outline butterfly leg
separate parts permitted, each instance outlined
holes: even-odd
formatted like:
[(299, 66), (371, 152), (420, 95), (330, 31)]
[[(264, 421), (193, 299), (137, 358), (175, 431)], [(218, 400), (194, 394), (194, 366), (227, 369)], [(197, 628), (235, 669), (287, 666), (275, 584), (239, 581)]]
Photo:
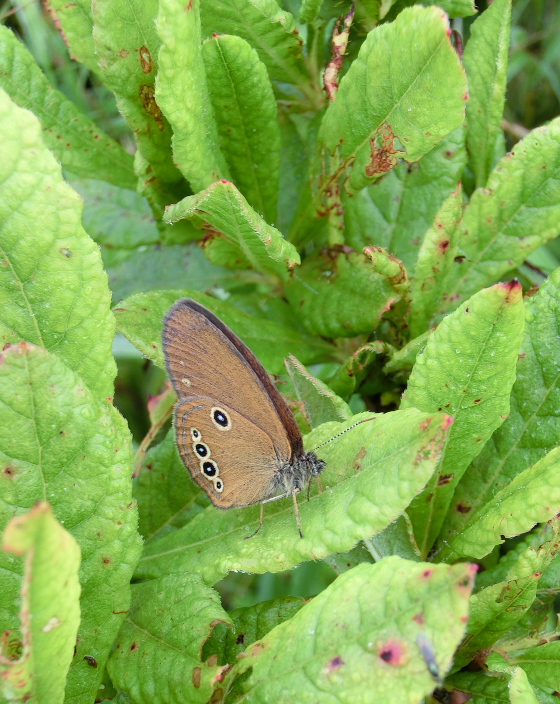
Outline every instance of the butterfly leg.
[(244, 539), (249, 539), (253, 537), (258, 533), (261, 528), (263, 524), (264, 508), (264, 502), (260, 504), (260, 517), (259, 524), (256, 530), (250, 535), (245, 537)]
[(303, 538), (302, 528), (301, 527), (301, 521), (297, 499), (297, 495), (299, 492), (298, 490), (294, 490), (292, 493), (293, 498), (297, 524), (299, 533), (301, 538)]

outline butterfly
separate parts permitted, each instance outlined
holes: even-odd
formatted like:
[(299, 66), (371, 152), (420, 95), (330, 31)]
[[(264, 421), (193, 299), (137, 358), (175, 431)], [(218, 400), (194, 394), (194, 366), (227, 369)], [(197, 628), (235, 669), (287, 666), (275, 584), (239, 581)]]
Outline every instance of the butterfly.
[(260, 529), (262, 524), (264, 503), (289, 496), (293, 497), (299, 533), (303, 537), (296, 496), (325, 469), (325, 463), (313, 452), (305, 452), (301, 433), (292, 413), (261, 363), (233, 331), (211, 312), (193, 300), (186, 298), (176, 302), (165, 316), (163, 334), (163, 347), (168, 374), (178, 397), (174, 412), (175, 438), (181, 459), (195, 481), (206, 493), (217, 508), (226, 509), (261, 503)]

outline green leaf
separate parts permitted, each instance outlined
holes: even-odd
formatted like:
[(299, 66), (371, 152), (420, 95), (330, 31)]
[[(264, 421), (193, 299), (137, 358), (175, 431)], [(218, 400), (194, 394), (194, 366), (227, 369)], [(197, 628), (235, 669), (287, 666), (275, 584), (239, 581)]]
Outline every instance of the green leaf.
[(549, 687), (555, 690), (560, 690), (560, 642), (556, 641), (532, 648), (519, 655), (511, 657), (509, 663), (521, 666), (525, 671), (530, 680), (543, 687)]
[(560, 345), (558, 330), (560, 326), (560, 270), (556, 270), (535, 295), (527, 300), (525, 308), (526, 328), (517, 365), (517, 378), (512, 389), (509, 415), (502, 426), (496, 430), (480, 454), (471, 464), (457, 488), (442, 533), (446, 538), (462, 531), (466, 523), (474, 519), (490, 500), (516, 476), (557, 446), (560, 433), (559, 401), (560, 391), (559, 387)]
[(163, 247), (156, 245), (138, 248), (122, 261), (111, 260), (109, 252), (104, 252), (109, 279), (114, 301), (122, 300), (131, 295), (146, 291), (165, 289), (175, 289), (186, 284), (199, 291), (205, 291), (221, 288), (227, 289), (236, 283), (237, 275), (230, 270), (212, 265), (197, 244), (191, 243), (187, 245), (177, 245), (169, 247)]
[(454, 418), (444, 451), (437, 469), (426, 489), (413, 503), (409, 512), (421, 552), (425, 556), (437, 538), (455, 489), (462, 475), (496, 428), (503, 422), (509, 411), (509, 395), (515, 379), (515, 367), (524, 327), (524, 314), (521, 286), (516, 283), (495, 285), (476, 294), (451, 315), (445, 318), (436, 330), (429, 336), (424, 351), (417, 359), (400, 408), (416, 407), (425, 412), (445, 411)]
[(475, 191), (464, 214), (457, 243), (464, 260), (457, 262), (456, 268), (448, 283), (446, 301), (443, 312), (454, 308), (463, 300), (523, 262), (531, 252), (557, 235), (560, 215), (560, 180), (558, 176), (560, 160), (560, 117), (545, 126), (534, 130), (513, 149), (498, 165), (490, 175), (486, 187)]
[(79, 375), (98, 397), (113, 396), (113, 381), (116, 369), (111, 350), (114, 334), (114, 320), (109, 308), (110, 294), (97, 245), (88, 237), (81, 225), (81, 199), (62, 179), (60, 166), (42, 143), (39, 121), (30, 113), (18, 107), (0, 90), (0, 150), (3, 155), (0, 168), (0, 346), (25, 340), (54, 352)]
[[(214, 583), (232, 570), (262, 573), (283, 571), (311, 558), (319, 559), (330, 554), (349, 550), (361, 539), (370, 537), (383, 529), (398, 517), (429, 479), (440, 454), (449, 422), (448, 417), (440, 414), (430, 416), (411, 409), (405, 412), (395, 412), (375, 417), (369, 414), (356, 416), (342, 424), (326, 423), (307, 436), (306, 447), (311, 449), (331, 439), (317, 454), (328, 463), (322, 479), (325, 490), (321, 493), (311, 491), (311, 500), (299, 502), (304, 538), (298, 536), (292, 499), (274, 502), (266, 507), (263, 526), (253, 538), (245, 540), (258, 526), (259, 506), (223, 511), (210, 507), (183, 528), (148, 545), (138, 567), (138, 577), (152, 577), (173, 572), (198, 571), (207, 583)], [(351, 431), (334, 439), (343, 430), (350, 427)]]
[[(234, 669), (230, 677), (253, 668), (243, 685), (245, 699), (259, 702), (283, 700), (303, 702), (352, 701), (358, 704), (380, 700), (389, 704), (416, 703), (433, 691), (435, 683), (429, 665), (444, 673), (448, 669), (454, 649), (462, 637), (473, 573), (470, 565), (436, 566), (406, 561), (394, 556), (374, 565), (362, 564), (342, 575), (288, 621), (278, 626), (248, 651), (247, 655)], [(427, 643), (433, 659), (427, 664), (422, 646)]]
[[(400, 273), (395, 277), (386, 277), (368, 257), (361, 253), (336, 249), (322, 250), (319, 255), (306, 259), (285, 288), (285, 295), (309, 331), (325, 337), (352, 337), (362, 333), (371, 333), (378, 325), (382, 316), (402, 296), (398, 286), (407, 277), (401, 262), (396, 263)], [(369, 301), (366, 307), (360, 303), (365, 300)]]
[(383, 368), (384, 373), (395, 374), (408, 377), (416, 362), (418, 355), (423, 353), (429, 337), (433, 332), (432, 328), (421, 335), (413, 339), (400, 349), (394, 352), (389, 360)]
[(227, 614), (233, 623), (233, 629), (225, 624), (218, 624), (204, 647), (203, 656), (205, 660), (212, 655), (217, 655), (219, 664), (235, 663), (240, 654), (247, 649), (249, 645), (262, 638), (273, 628), (282, 622), (292, 618), (308, 601), (300, 597), (289, 596), (261, 602), (249, 607), (242, 608), (231, 611)]
[(139, 530), (146, 543), (159, 538), (185, 525), (209, 504), (207, 497), (190, 478), (177, 452), (174, 435), (171, 430), (162, 442), (149, 450), (144, 459), (140, 473), (133, 483), (133, 494), (138, 503), (139, 519)]
[(377, 340), (361, 347), (352, 354), (340, 368), (328, 381), (328, 386), (340, 397), (347, 401), (358, 388), (369, 373), (371, 365), (378, 360), (380, 355), (390, 355), (394, 352), (394, 348), (385, 342)]
[(219, 674), (220, 668), (201, 662), (202, 647), (217, 623), (232, 623), (220, 605), (218, 593), (203, 584), (198, 574), (185, 575), (170, 575), (164, 578), (134, 585), (131, 608), (120, 632), (108, 665), (109, 673), (114, 684), (131, 695), (136, 704), (160, 704), (207, 703), (212, 692), (211, 679)]
[(64, 0), (49, 0), (48, 10), (62, 34), (65, 41), (73, 58), (86, 66), (95, 73), (100, 73), (98, 61), (94, 46), (93, 35), (92, 4), (90, 0), (75, 0), (69, 3)]
[(298, 32), (294, 18), (290, 13), (281, 10), (276, 0), (201, 0), (201, 17), (203, 36), (210, 37), (214, 33), (236, 35), (246, 40), (257, 52), (261, 61), (267, 66), (271, 79), (284, 82), (288, 81), (297, 85), (309, 97), (313, 92), (308, 84), (309, 74), (303, 56), (303, 44)]
[(410, 165), (403, 163), (399, 164), (383, 178), (353, 196), (343, 198), (345, 217), (345, 242), (358, 251), (367, 245), (374, 244), (384, 247), (403, 261), (410, 275), (414, 273), (420, 247), (425, 233), (431, 226), (448, 193), (456, 189), (466, 163), (465, 136), (462, 125), (449, 134), (416, 164)]
[(485, 186), (493, 166), (496, 140), (501, 133), (501, 122), (503, 114), (507, 77), (507, 66), (510, 37), (511, 9), (512, 0), (495, 0), (471, 26), (469, 39), (464, 54), (463, 60), (469, 84), (469, 98), (466, 109), (467, 125), (467, 145), (476, 186), (481, 187)]
[(2, 549), (18, 556), (26, 556), (21, 596), (20, 626), (22, 638), (22, 650), (18, 659), (12, 660), (0, 650), (0, 679), (5, 699), (41, 704), (62, 704), (67, 673), (71, 662), (80, 619), (78, 570), (80, 565), (80, 550), (74, 538), (56, 521), (48, 504), (43, 502), (36, 505), (29, 513), (11, 520), (4, 533)]
[[(81, 618), (76, 649), (66, 685), (66, 701), (72, 704), (90, 704), (92, 695), (97, 689), (109, 652), (129, 605), (131, 575), (140, 553), (140, 540), (136, 530), (137, 514), (131, 495), (131, 478), (132, 464), (130, 435), (126, 423), (110, 404), (98, 401), (88, 390), (78, 376), (69, 369), (54, 355), (40, 348), (23, 343), (5, 350), (0, 359), (0, 529), (13, 517), (26, 512), (38, 501), (49, 501), (57, 518), (75, 539), (81, 548), (82, 562), (79, 575), (82, 588), (80, 603)], [(3, 596), (0, 631), (17, 627), (17, 598), (20, 588), (21, 565), (17, 559), (0, 553), (0, 592)]]
[(511, 704), (509, 693), (508, 683), (505, 678), (490, 676), (486, 673), (472, 672), (465, 671), (451, 675), (445, 681), (446, 689), (451, 689), (463, 693), (473, 695), (467, 701), (471, 704)]
[(560, 510), (560, 448), (555, 448), (542, 459), (516, 476), (509, 484), (502, 489), (466, 524), (461, 533), (449, 539), (440, 554), (442, 559), (451, 555), (465, 555), (481, 558), (488, 554), (494, 546), (504, 543), (504, 537), (511, 537), (528, 531), (537, 523), (543, 523), (554, 517)]
[(234, 182), (252, 207), (271, 223), (277, 220), (280, 158), (280, 132), (278, 124), (276, 102), (266, 68), (250, 45), (241, 38), (233, 36), (216, 36), (204, 42), (202, 51), (210, 95), (218, 130), (220, 145)]
[(410, 335), (413, 339), (422, 334), (436, 322), (434, 315), (440, 304), (448, 276), (455, 264), (454, 260), (457, 253), (457, 226), (462, 215), (462, 191), (460, 185), (446, 200), (439, 211), (431, 228), (427, 231), (420, 249), (414, 277), (411, 288)]
[(512, 704), (539, 704), (539, 700), (534, 690), (529, 683), (526, 672), (520, 667), (513, 670), (509, 683), (510, 700)]
[(301, 8), (299, 14), (299, 22), (304, 23), (311, 23), (316, 18), (320, 10), (324, 0), (302, 0), (301, 4)]
[(26, 48), (9, 29), (0, 25), (0, 85), (18, 106), (32, 111), (40, 122), (44, 142), (64, 168), (68, 169), (80, 176), (101, 179), (126, 188), (135, 189), (137, 180), (134, 171), (132, 156), (125, 151), (122, 146), (98, 129), (94, 122), (88, 118), (62, 93), (54, 89)]
[(184, 289), (182, 290), (156, 291), (132, 296), (121, 303), (114, 311), (119, 331), (147, 356), (163, 369), (165, 369), (161, 340), (164, 315), (178, 299), (185, 297), (192, 298), (206, 307), (214, 313), (240, 337), (251, 349), (270, 373), (279, 374), (284, 370), (283, 360), (295, 349), (305, 365), (326, 357), (334, 352), (334, 348), (326, 342), (303, 335), (296, 331), (266, 320), (248, 315), (228, 304), (194, 290)]
[(312, 429), (326, 422), (346, 420), (352, 417), (352, 412), (347, 403), (339, 397), (323, 382), (312, 376), (304, 366), (299, 362), (295, 356), (290, 355), (285, 364), (298, 400), (302, 405), (302, 410)]
[(228, 169), (220, 149), (217, 128), (209, 95), (202, 54), (199, 8), (199, 0), (191, 0), (187, 6), (180, 0), (159, 0), (159, 12), (157, 22), (157, 32), (161, 41), (161, 48), (159, 52), (159, 70), (156, 82), (156, 101), (172, 128), (173, 159), (195, 192), (205, 189), (220, 178), (229, 178)]
[(117, 187), (103, 181), (86, 178), (80, 179), (67, 179), (72, 187), (83, 199), (82, 223), (89, 236), (104, 249), (135, 251), (138, 247), (161, 243), (161, 237), (146, 198), (134, 191)]
[(420, 561), (421, 557), (417, 546), (414, 537), (411, 523), (406, 511), (393, 523), (392, 523), (380, 533), (370, 539), (364, 540), (364, 544), (375, 559), (375, 561), (379, 561), (385, 557), (396, 555), (409, 560)]
[(278, 116), (281, 139), (280, 183), (278, 198), (278, 213), (276, 223), (279, 230), (287, 236), (295, 215), (301, 193), (304, 187), (308, 166), (308, 153), (307, 144), (298, 130), (296, 123), (297, 117), (284, 108), (279, 111)]
[(213, 184), (203, 192), (186, 198), (177, 204), (166, 209), (165, 222), (172, 223), (185, 219), (192, 219), (195, 225), (204, 228), (207, 233), (203, 246), (208, 259), (215, 265), (233, 268), (250, 268), (263, 273), (275, 275), (285, 280), (289, 278), (289, 271), (300, 263), (300, 257), (294, 246), (285, 240), (280, 232), (265, 222), (251, 207), (236, 187), (225, 179)]
[[(438, 8), (413, 7), (403, 11), (393, 23), (381, 25), (370, 32), (360, 49), (359, 55), (341, 81), (336, 101), (329, 106), (322, 123), (320, 136), (331, 155), (340, 152), (337, 168), (353, 166), (350, 184), (356, 190), (395, 166), (398, 155), (410, 162), (417, 161), (438, 142), (463, 123), (467, 92), (466, 79), (457, 55), (450, 42), (447, 18)], [(395, 147), (394, 139), (398, 139), (401, 147)], [(409, 52), (412, 44), (416, 51)]]
[(158, 13), (158, 0), (144, 0), (132, 11), (128, 0), (113, 0), (93, 4), (95, 49), (101, 66), (103, 81), (115, 95), (118, 107), (134, 134), (138, 149), (142, 156), (149, 164), (151, 181), (156, 180), (158, 188), (170, 189), (176, 195), (170, 203), (185, 194), (184, 184), (181, 173), (173, 162), (171, 151), (171, 129), (155, 97), (155, 85), (158, 68), (158, 54), (161, 43), (156, 31), (155, 21)]

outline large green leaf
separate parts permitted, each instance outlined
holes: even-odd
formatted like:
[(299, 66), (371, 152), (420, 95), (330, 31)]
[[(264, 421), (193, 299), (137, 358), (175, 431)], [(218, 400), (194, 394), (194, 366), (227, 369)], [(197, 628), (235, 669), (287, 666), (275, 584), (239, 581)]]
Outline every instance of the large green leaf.
[(488, 554), (495, 546), (503, 543), (505, 538), (515, 536), (528, 531), (537, 523), (543, 523), (554, 517), (560, 510), (560, 448), (556, 448), (535, 464), (520, 473), (506, 486), (499, 491), (463, 528), (461, 533), (447, 540), (440, 554), (443, 559), (464, 555), (481, 558)]
[(451, 310), (468, 297), (523, 262), (531, 252), (557, 235), (560, 213), (560, 117), (547, 125), (534, 130), (514, 147), (513, 151), (501, 160), (488, 179), (486, 187), (475, 191), (464, 213), (457, 242), (460, 255), (448, 283), (443, 311)]
[[(478, 672), (469, 672), (465, 671), (450, 676), (446, 681), (446, 688), (471, 696), (467, 701), (471, 704), (537, 704), (537, 700), (541, 704), (552, 704), (553, 700), (543, 699), (535, 700), (534, 695), (530, 699), (530, 690), (525, 689), (527, 684), (522, 675), (521, 676), (515, 671), (509, 682), (507, 678)], [(516, 698), (518, 694), (517, 689), (522, 689), (523, 698)], [(512, 670), (524, 672), (519, 668), (512, 668)], [(515, 688), (512, 694), (510, 686)]]
[(201, 0), (201, 16), (203, 36), (210, 37), (213, 33), (236, 35), (246, 40), (257, 52), (261, 60), (267, 67), (272, 80), (295, 83), (308, 97), (313, 97), (316, 102), (320, 97), (320, 91), (314, 92), (309, 84), (309, 75), (302, 51), (303, 45), (293, 16), (288, 12), (282, 11), (276, 0)]
[(447, 195), (456, 189), (466, 162), (466, 152), (464, 143), (465, 129), (461, 126), (449, 134), (416, 164), (401, 163), (383, 178), (353, 196), (344, 198), (345, 241), (357, 250), (371, 244), (382, 246), (403, 261), (410, 275), (414, 273), (419, 251), (425, 234), (432, 224)]
[(155, 98), (155, 84), (158, 67), (158, 54), (161, 43), (156, 31), (155, 21), (158, 13), (158, 0), (144, 0), (135, 7), (132, 13), (129, 0), (112, 0), (93, 4), (95, 50), (98, 56), (104, 82), (115, 95), (118, 106), (134, 134), (138, 149), (149, 165), (151, 182), (155, 179), (159, 187), (170, 189), (176, 193), (175, 200), (185, 194), (181, 190), (182, 175), (173, 162), (171, 151), (171, 129)]
[[(313, 489), (310, 501), (301, 500), (299, 504), (304, 539), (299, 538), (291, 499), (273, 502), (266, 507), (263, 526), (255, 536), (245, 541), (258, 527), (259, 506), (223, 511), (210, 507), (183, 528), (148, 545), (139, 564), (138, 577), (152, 577), (173, 572), (198, 571), (208, 583), (213, 583), (232, 570), (255, 572), (276, 572), (293, 567), (304, 560), (321, 558), (330, 554), (349, 550), (360, 540), (381, 531), (398, 517), (429, 479), (439, 458), (450, 419), (443, 414), (427, 415), (412, 409), (378, 416), (367, 414), (356, 416), (342, 424), (326, 423), (307, 436), (306, 446), (309, 450), (331, 440), (316, 452), (328, 465), (321, 479), (326, 490), (320, 493)], [(345, 435), (339, 433), (351, 427)]]
[(485, 186), (489, 175), (493, 167), (496, 139), (500, 135), (507, 79), (507, 66), (510, 35), (511, 11), (512, 0), (495, 0), (471, 26), (469, 39), (464, 54), (463, 60), (469, 84), (469, 98), (466, 109), (467, 125), (467, 145), (476, 186), (481, 187)]
[(139, 519), (139, 530), (145, 542), (156, 539), (183, 526), (210, 504), (204, 493), (191, 479), (178, 454), (173, 431), (169, 431), (164, 440), (148, 451), (144, 459), (140, 473), (133, 483), (133, 494), (138, 503)]
[(403, 560), (395, 556), (374, 565), (362, 564), (342, 575), (288, 621), (276, 627), (252, 647), (229, 676), (233, 677), (253, 668), (241, 686), (245, 694), (240, 700), (253, 702), (294, 701), (305, 704), (319, 701), (323, 704), (345, 703), (364, 704), (376, 701), (392, 704), (419, 704), (435, 687), (434, 677), (448, 669), (453, 653), (463, 634), (473, 573), (471, 565), (437, 566)]
[[(451, 45), (447, 17), (436, 7), (413, 7), (403, 11), (394, 22), (379, 26), (369, 33), (356, 59), (340, 83), (336, 101), (330, 105), (323, 120), (320, 137), (331, 154), (339, 153), (339, 168), (352, 166), (351, 184), (357, 191), (373, 177), (382, 175), (397, 163), (396, 151), (409, 162), (416, 161), (431, 150), (433, 146), (463, 122), (467, 92), (466, 78), (456, 53)], [(401, 146), (393, 144), (396, 138)]]
[(250, 45), (241, 38), (233, 36), (216, 36), (203, 43), (202, 52), (210, 96), (217, 125), (221, 148), (235, 183), (252, 207), (273, 225), (277, 216), (280, 157), (280, 132), (278, 124), (276, 103), (266, 68)]
[(415, 407), (426, 412), (444, 411), (455, 419), (438, 467), (425, 492), (414, 501), (409, 513), (412, 520), (418, 545), (425, 556), (437, 538), (455, 489), (471, 460), (479, 454), (485, 442), (504, 420), (509, 411), (509, 395), (515, 379), (515, 369), (524, 326), (524, 315), (521, 286), (516, 283), (497, 285), (479, 292), (443, 321), (429, 337), (423, 353), (418, 356), (401, 404), (402, 408)]
[[(285, 288), (285, 293), (294, 310), (310, 332), (327, 337), (352, 337), (362, 333), (371, 333), (378, 325), (382, 316), (402, 295), (402, 284), (407, 282), (407, 275), (401, 262), (379, 248), (378, 259), (373, 261), (364, 254), (341, 248), (323, 250), (319, 255), (307, 259), (296, 271), (292, 279)], [(387, 261), (393, 263), (389, 271), (385, 271)], [(368, 302), (367, 307), (362, 304), (363, 300)]]
[(187, 575), (172, 575), (133, 586), (133, 596), (130, 610), (117, 639), (108, 667), (113, 682), (120, 689), (129, 692), (136, 704), (206, 704), (212, 691), (211, 680), (221, 669), (201, 661), (202, 647), (217, 623), (232, 623), (220, 605), (217, 593), (205, 585), (197, 574)]
[(10, 660), (0, 645), (0, 680), (4, 695), (10, 701), (24, 701), (33, 704), (62, 704), (67, 673), (72, 659), (80, 617), (79, 599), (80, 589), (78, 574), (80, 563), (80, 550), (74, 538), (56, 521), (48, 504), (42, 501), (25, 515), (13, 519), (6, 528), (3, 539), (3, 549), (17, 556), (26, 556), (21, 593), (20, 627), (22, 636), (21, 653), (18, 659)]
[(457, 253), (457, 226), (462, 214), (462, 190), (460, 186), (446, 200), (439, 211), (432, 226), (425, 234), (419, 253), (414, 277), (411, 288), (410, 327), (410, 337), (414, 339), (423, 333), (435, 323), (435, 313), (440, 303), (449, 273), (455, 265), (454, 259)]
[(136, 185), (132, 156), (125, 151), (121, 145), (106, 135), (62, 93), (54, 89), (29, 52), (11, 31), (0, 25), (0, 85), (19, 106), (33, 111), (41, 125), (43, 139), (47, 147), (51, 150), (63, 167), (81, 176), (102, 179), (121, 186), (134, 189)]
[(334, 348), (327, 343), (307, 336), (271, 321), (249, 315), (226, 303), (195, 290), (183, 289), (181, 290), (157, 291), (132, 296), (124, 301), (114, 310), (119, 331), (158, 365), (164, 369), (164, 362), (161, 340), (164, 316), (177, 300), (184, 297), (192, 298), (211, 310), (247, 344), (270, 373), (279, 374), (284, 371), (284, 358), (296, 351), (302, 363), (307, 364), (329, 356), (334, 352)]
[(441, 536), (446, 539), (462, 531), (466, 523), (474, 519), (490, 500), (518, 474), (542, 458), (559, 444), (560, 430), (560, 418), (558, 414), (560, 391), (560, 340), (558, 331), (560, 327), (560, 270), (556, 270), (535, 295), (527, 300), (525, 308), (526, 328), (517, 366), (517, 378), (512, 389), (509, 415), (501, 427), (496, 430), (478, 457), (474, 459), (457, 488)]
[(98, 247), (87, 235), (81, 225), (81, 199), (62, 179), (60, 166), (41, 141), (41, 130), (38, 120), (28, 111), (18, 107), (0, 90), (0, 243), (0, 346), (24, 340), (53, 351), (81, 376), (92, 391), (99, 397), (111, 397), (116, 368), (111, 352), (114, 333), (114, 320), (109, 308), (110, 294)]
[(95, 73), (99, 73), (98, 58), (95, 51), (93, 37), (92, 0), (75, 0), (69, 4), (66, 0), (49, 0), (48, 7), (49, 12), (55, 21), (63, 36), (73, 58), (86, 66)]
[(202, 54), (199, 4), (201, 0), (191, 0), (187, 6), (180, 0), (159, 0), (159, 12), (157, 22), (157, 31), (161, 41), (161, 48), (159, 52), (159, 70), (156, 82), (156, 101), (173, 129), (172, 145), (174, 161), (187, 179), (195, 192), (202, 190), (220, 178), (229, 177), (227, 166), (220, 149), (217, 128), (209, 95)]
[[(78, 542), (83, 557), (79, 575), (82, 588), (80, 603), (81, 617), (77, 644), (66, 687), (66, 701), (75, 704), (91, 704), (92, 693), (96, 691), (112, 644), (129, 606), (131, 575), (140, 553), (140, 540), (136, 531), (137, 515), (131, 492), (132, 459), (130, 434), (124, 420), (109, 403), (96, 400), (80, 378), (51, 353), (26, 343), (5, 350), (0, 359), (0, 528), (4, 528), (8, 520), (29, 510), (38, 501), (48, 500), (57, 518)], [(0, 553), (1, 631), (17, 627), (17, 596), (20, 590), (21, 561)]]
[(284, 239), (281, 233), (272, 226), (267, 224), (251, 207), (236, 187), (225, 179), (213, 184), (204, 191), (188, 197), (176, 204), (167, 208), (165, 218), (169, 224), (185, 219), (192, 219), (195, 224), (205, 229), (207, 233), (203, 246), (208, 259), (216, 265), (234, 268), (250, 268), (263, 273), (276, 275), (287, 281), (290, 270), (300, 263), (300, 257), (295, 247)]

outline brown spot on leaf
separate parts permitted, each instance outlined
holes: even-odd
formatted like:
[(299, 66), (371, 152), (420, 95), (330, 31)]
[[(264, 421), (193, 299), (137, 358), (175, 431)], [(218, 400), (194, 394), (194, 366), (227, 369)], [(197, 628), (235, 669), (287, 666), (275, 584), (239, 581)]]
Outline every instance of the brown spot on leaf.
[(424, 624), (424, 619), (423, 612), (420, 612), (414, 616), (412, 620), (416, 622), (417, 624), (422, 625)]
[(192, 673), (192, 681), (195, 688), (200, 688), (201, 680), (201, 674), (202, 670), (201, 667), (194, 667)]
[(12, 465), (8, 465), (4, 468), (3, 473), (3, 475), (9, 479), (13, 479), (16, 475), (16, 473), (15, 469)]
[(456, 508), (456, 510), (460, 513), (465, 514), (469, 512), (470, 512), (471, 509), (472, 508), (461, 503), (459, 503)]
[(138, 643), (135, 642), (134, 641), (130, 647), (130, 650), (131, 652), (138, 648)]
[(140, 61), (142, 70), (146, 75), (152, 72), (154, 68), (153, 60), (150, 52), (147, 46), (142, 45), (139, 50)]
[(236, 643), (237, 645), (241, 645), (244, 644), (245, 640), (245, 634), (239, 634), (236, 639)]
[(139, 94), (140, 100), (144, 109), (155, 121), (160, 131), (164, 131), (164, 122), (163, 115), (155, 99), (155, 89), (153, 85), (143, 84), (140, 88)]
[(454, 478), (454, 474), (445, 474), (447, 475), (442, 475), (439, 479), (437, 483), (438, 486), (443, 486), (451, 482)]
[(367, 450), (365, 446), (363, 446), (357, 453), (352, 466), (354, 467), (356, 471), (360, 471), (361, 467), (361, 463), (360, 460), (362, 460), (365, 456), (367, 454)]
[(96, 669), (98, 668), (98, 664), (96, 660), (93, 656), (85, 655), (83, 659), (92, 667)]
[(366, 165), (365, 172), (366, 176), (370, 178), (390, 171), (396, 164), (398, 160), (397, 151), (394, 147), (395, 136), (389, 124), (385, 122), (375, 136), (370, 139), (371, 157), (370, 162)]

